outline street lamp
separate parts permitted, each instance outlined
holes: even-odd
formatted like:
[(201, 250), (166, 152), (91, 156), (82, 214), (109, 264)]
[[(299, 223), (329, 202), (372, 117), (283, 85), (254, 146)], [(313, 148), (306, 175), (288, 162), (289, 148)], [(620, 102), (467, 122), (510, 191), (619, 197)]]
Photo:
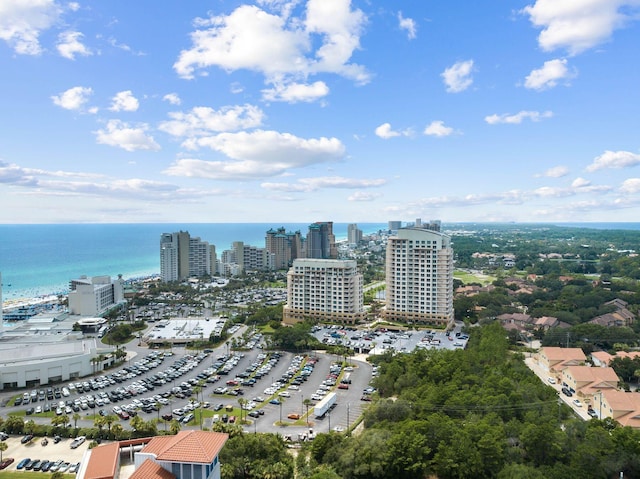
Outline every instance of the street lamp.
[(331, 430), (331, 413), (332, 412), (328, 411), (328, 431), (330, 434)]
[(282, 425), (282, 401), (279, 401), (280, 411), (280, 426), (282, 427), (283, 423)]
[(350, 425), (350, 403), (348, 403), (347, 406), (347, 430), (349, 429)]

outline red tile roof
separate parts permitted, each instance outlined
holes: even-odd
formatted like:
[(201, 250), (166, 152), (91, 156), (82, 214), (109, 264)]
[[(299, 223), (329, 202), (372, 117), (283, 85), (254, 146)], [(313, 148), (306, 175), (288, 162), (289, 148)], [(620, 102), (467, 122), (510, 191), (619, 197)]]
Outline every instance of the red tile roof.
[(91, 453), (84, 476), (84, 479), (112, 479), (116, 474), (117, 469), (119, 466), (119, 450), (120, 446), (118, 442), (98, 446), (91, 450)]
[(161, 466), (150, 459), (146, 459), (135, 471), (130, 477), (129, 479), (176, 479), (175, 475), (163, 468)]
[(143, 452), (155, 454), (159, 461), (190, 463), (198, 463), (207, 464), (213, 462), (214, 458), (218, 455), (228, 438), (227, 434), (212, 432), (191, 430), (187, 431), (181, 431), (175, 436), (162, 436), (154, 438), (144, 447)]

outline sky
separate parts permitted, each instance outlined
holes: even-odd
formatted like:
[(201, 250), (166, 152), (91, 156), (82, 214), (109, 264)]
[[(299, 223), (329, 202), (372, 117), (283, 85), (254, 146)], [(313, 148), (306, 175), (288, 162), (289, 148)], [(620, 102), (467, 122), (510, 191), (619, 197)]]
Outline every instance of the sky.
[(444, 222), (637, 222), (640, 216), (640, 0), (486, 0), (482, 1), (260, 0), (253, 2), (214, 0), (111, 0), (107, 1), (1, 0), (0, 5), (0, 223), (305, 222), (309, 221), (374, 222), (440, 219)]

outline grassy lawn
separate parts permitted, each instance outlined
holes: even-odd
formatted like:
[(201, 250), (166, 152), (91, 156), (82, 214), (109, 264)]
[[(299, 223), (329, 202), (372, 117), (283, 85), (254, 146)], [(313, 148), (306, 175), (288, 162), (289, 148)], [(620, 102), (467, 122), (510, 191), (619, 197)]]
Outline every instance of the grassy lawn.
[[(25, 471), (23, 470), (19, 471), (13, 470), (9, 471), (5, 470), (0, 472), (0, 478), (5, 479), (30, 479), (43, 478), (43, 473), (39, 471), (35, 472), (31, 471)], [(75, 474), (63, 474), (65, 479), (71, 479), (75, 478)], [(44, 477), (50, 477), (52, 473), (45, 473)]]
[(456, 270), (454, 273), (454, 278), (460, 280), (465, 284), (478, 283), (484, 286), (489, 284), (496, 280), (496, 276), (483, 275), (485, 274), (478, 275), (472, 274), (465, 271)]

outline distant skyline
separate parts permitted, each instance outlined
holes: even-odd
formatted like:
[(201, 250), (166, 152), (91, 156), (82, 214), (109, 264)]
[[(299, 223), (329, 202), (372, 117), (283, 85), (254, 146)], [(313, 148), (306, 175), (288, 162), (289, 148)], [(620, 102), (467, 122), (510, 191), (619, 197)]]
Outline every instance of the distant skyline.
[(640, 69), (638, 65), (640, 0), (606, 0), (450, 1), (446, 2), (346, 0), (166, 1), (101, 2), (3, 0), (0, 4), (0, 124), (0, 223), (312, 222), (377, 222), (440, 219), (444, 222), (634, 222), (640, 217)]

